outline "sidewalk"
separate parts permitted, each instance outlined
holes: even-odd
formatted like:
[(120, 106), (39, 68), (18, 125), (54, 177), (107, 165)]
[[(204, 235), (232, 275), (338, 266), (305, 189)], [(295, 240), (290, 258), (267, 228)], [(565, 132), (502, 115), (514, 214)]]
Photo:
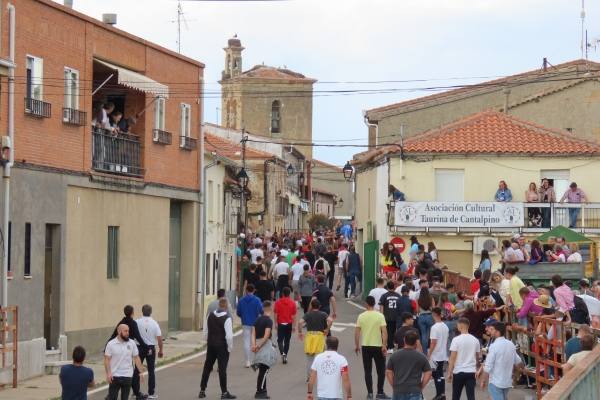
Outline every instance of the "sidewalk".
[[(38, 400), (59, 399), (61, 391), (58, 375), (46, 375), (20, 382), (16, 389), (8, 389), (0, 390), (0, 400), (8, 399), (15, 400)], [(169, 335), (164, 341), (164, 359), (157, 359), (157, 368), (163, 365), (172, 363), (180, 359), (197, 353), (203, 350), (205, 346), (204, 336), (202, 332), (190, 331), (192, 332), (177, 332)], [(103, 359), (101, 354), (88, 355), (85, 365), (93, 369), (97, 387), (101, 386), (105, 384), (105, 373), (103, 363)]]

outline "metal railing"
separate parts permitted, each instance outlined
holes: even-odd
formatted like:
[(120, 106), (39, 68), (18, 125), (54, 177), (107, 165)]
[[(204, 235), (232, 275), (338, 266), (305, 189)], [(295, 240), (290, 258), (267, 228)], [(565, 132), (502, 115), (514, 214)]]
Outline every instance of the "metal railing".
[(99, 128), (93, 128), (92, 133), (92, 166), (94, 170), (110, 173), (124, 175), (139, 177), (143, 176), (143, 169), (141, 166), (141, 144), (138, 136), (129, 134), (114, 134), (113, 132)]
[(25, 114), (33, 116), (43, 118), (51, 118), (51, 104), (37, 99), (31, 98), (24, 98), (25, 110)]
[(154, 129), (153, 132), (153, 142), (160, 144), (169, 145), (173, 144), (172, 143), (172, 133), (170, 132), (158, 129)]
[(76, 109), (68, 108), (63, 108), (63, 123), (68, 124), (79, 126), (83, 126), (86, 125), (87, 113)]
[(197, 139), (189, 137), (190, 136), (180, 136), (180, 147), (185, 150), (192, 150), (196, 149), (197, 143)]

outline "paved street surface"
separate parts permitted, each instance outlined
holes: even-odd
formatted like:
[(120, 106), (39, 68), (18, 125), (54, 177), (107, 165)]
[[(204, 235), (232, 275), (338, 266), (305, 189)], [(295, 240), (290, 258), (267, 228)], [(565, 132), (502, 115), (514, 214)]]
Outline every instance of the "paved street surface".
[[(285, 365), (278, 363), (268, 376), (268, 389), (271, 399), (278, 400), (282, 399), (293, 400), (304, 399), (306, 395), (305, 370), (305, 359), (302, 349), (302, 345), (295, 334), (292, 340), (289, 358), (289, 363)], [(164, 400), (187, 400), (197, 398), (201, 373), (205, 356), (201, 356), (165, 369), (157, 373), (157, 391), (160, 398)], [(333, 334), (340, 338), (340, 352), (349, 360), (353, 395), (354, 399), (364, 399), (366, 395), (361, 358), (353, 353), (353, 325), (361, 310), (343, 301), (338, 301), (338, 321), (334, 325)], [(234, 351), (229, 363), (228, 374), (229, 389), (231, 393), (237, 395), (239, 399), (253, 399), (255, 394), (257, 373), (244, 367), (241, 335), (235, 338)], [(207, 399), (220, 399), (220, 390), (215, 366), (215, 370), (211, 375), (207, 391)], [(533, 399), (534, 391), (512, 390), (510, 400), (526, 400)], [(435, 390), (431, 381), (425, 393), (425, 399), (434, 398)], [(90, 400), (103, 400), (106, 395), (106, 390), (90, 395)], [(487, 393), (478, 391), (477, 399), (488, 399)], [(387, 394), (391, 396), (391, 387), (386, 383), (385, 390)], [(376, 382), (375, 368), (373, 368), (374, 382)], [(447, 390), (448, 399), (452, 398), (449, 390)]]

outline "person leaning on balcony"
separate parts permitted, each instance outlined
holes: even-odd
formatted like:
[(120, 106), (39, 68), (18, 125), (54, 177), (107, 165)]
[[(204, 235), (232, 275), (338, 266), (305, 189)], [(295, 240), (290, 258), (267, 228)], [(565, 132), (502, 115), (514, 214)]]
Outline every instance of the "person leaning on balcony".
[(499, 183), (499, 187), (495, 195), (495, 201), (502, 202), (508, 202), (512, 201), (512, 195), (511, 191), (507, 186), (506, 182), (502, 179)]
[[(550, 184), (548, 179), (543, 179), (540, 188), (538, 189), (539, 197), (539, 202), (546, 203), (552, 203), (556, 202), (556, 195), (554, 189)], [(551, 222), (551, 212), (549, 207), (545, 207), (541, 209), (542, 219), (542, 227), (546, 228), (550, 228)]]
[(562, 368), (565, 373), (572, 369), (582, 362), (585, 357), (592, 351), (596, 341), (591, 334), (587, 334), (580, 339), (581, 343), (581, 351), (575, 354), (571, 355), (566, 363), (562, 365)]
[[(566, 191), (560, 200), (560, 203), (563, 203), (566, 199), (570, 203), (575, 204), (584, 203), (588, 201), (585, 192), (579, 188), (575, 182), (570, 183), (570, 189)], [(569, 208), (569, 214), (570, 228), (575, 228), (577, 223), (577, 219), (580, 212), (580, 208)]]
[[(542, 222), (542, 218), (541, 209), (538, 207), (532, 207), (528, 206), (527, 210), (528, 214), (529, 227), (540, 227)], [(529, 185), (528, 189), (525, 193), (525, 198), (528, 203), (536, 203), (540, 201), (540, 195), (538, 192), (536, 184), (532, 181)]]
[(137, 115), (135, 116), (131, 116), (126, 118), (122, 118), (119, 122), (118, 124), (118, 128), (120, 133), (126, 133), (124, 134), (130, 133), (130, 129), (132, 129), (132, 127), (136, 125), (137, 121)]
[(119, 132), (119, 124), (122, 119), (123, 115), (121, 111), (117, 110), (114, 110), (110, 115), (110, 128), (113, 135), (117, 135)]

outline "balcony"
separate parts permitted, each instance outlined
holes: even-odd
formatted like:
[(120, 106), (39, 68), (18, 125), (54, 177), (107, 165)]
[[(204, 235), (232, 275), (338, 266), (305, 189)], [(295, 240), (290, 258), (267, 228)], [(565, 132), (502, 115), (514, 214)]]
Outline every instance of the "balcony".
[(186, 136), (180, 136), (180, 147), (185, 150), (192, 151), (190, 150), (195, 150), (197, 146), (197, 139)]
[(169, 132), (157, 129), (153, 129), (153, 142), (159, 144), (167, 145), (171, 145), (172, 143), (172, 134)]
[(92, 133), (92, 168), (97, 171), (113, 174), (123, 175), (135, 177), (143, 177), (143, 169), (141, 166), (141, 146), (140, 139), (137, 135), (123, 134), (116, 135), (109, 131), (98, 128), (93, 128)]
[(63, 108), (63, 123), (66, 124), (78, 126), (82, 126), (86, 125), (86, 120), (87, 116), (86, 112), (83, 112), (75, 109), (69, 108)]
[(525, 203), (513, 202), (509, 203), (493, 202), (390, 202), (388, 206), (388, 224), (393, 232), (444, 232), (449, 233), (470, 232), (475, 233), (510, 232), (543, 233), (557, 226), (565, 226), (582, 233), (600, 233), (600, 203), (583, 203), (579, 204), (559, 203)]
[(43, 101), (32, 98), (24, 98), (25, 110), (25, 114), (35, 117), (42, 118), (51, 118), (51, 104)]

